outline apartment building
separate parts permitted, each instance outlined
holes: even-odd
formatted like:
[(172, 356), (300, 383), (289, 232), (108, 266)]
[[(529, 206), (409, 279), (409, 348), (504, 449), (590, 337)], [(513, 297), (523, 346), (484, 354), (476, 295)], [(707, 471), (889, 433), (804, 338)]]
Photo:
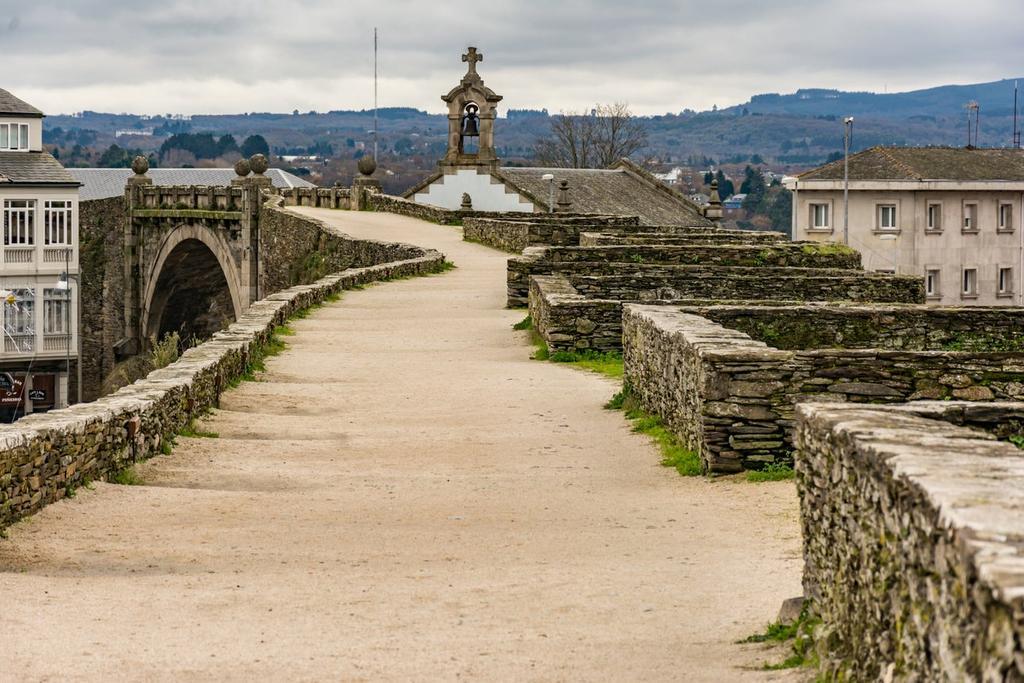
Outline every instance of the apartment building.
[(0, 292), (3, 339), (0, 349), (0, 420), (9, 422), (24, 414), (65, 406), (69, 403), (70, 377), (75, 371), (78, 355), (78, 216), (79, 184), (42, 145), (43, 112), (0, 88), (0, 210), (2, 214), (3, 242), (0, 252)]
[[(862, 253), (866, 269), (924, 276), (928, 302), (946, 305), (1024, 306), (1024, 222), (1024, 150), (933, 147), (916, 148), (874, 147), (849, 157), (848, 244)], [(840, 160), (783, 181), (793, 193), (792, 235), (795, 240), (844, 241), (844, 162)]]

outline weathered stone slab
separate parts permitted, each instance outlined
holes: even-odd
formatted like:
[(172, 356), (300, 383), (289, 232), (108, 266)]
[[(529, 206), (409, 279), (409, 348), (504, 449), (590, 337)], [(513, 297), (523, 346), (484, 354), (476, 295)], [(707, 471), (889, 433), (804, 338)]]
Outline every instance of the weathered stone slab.
[(817, 632), (821, 662), (819, 674), (824, 680), (916, 680), (999, 681), (1024, 679), (1024, 626), (1021, 622), (1024, 598), (1024, 451), (993, 437), (1001, 426), (1015, 424), (1019, 433), (1023, 403), (920, 402), (877, 409), (850, 405), (803, 405), (798, 407), (796, 468), (804, 539), (805, 593), (823, 623)]

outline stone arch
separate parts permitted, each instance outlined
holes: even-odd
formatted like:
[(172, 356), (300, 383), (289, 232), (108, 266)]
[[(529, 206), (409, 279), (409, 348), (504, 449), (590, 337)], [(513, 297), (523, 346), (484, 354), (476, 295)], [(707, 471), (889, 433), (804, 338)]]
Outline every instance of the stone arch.
[(239, 270), (224, 238), (207, 228), (195, 225), (180, 225), (164, 236), (157, 250), (155, 258), (147, 269), (143, 295), (142, 325), (144, 339), (160, 338), (173, 331), (180, 331), (185, 339), (194, 338), (205, 339), (224, 327), (224, 323), (236, 320), (245, 308), (241, 295), (241, 287)]

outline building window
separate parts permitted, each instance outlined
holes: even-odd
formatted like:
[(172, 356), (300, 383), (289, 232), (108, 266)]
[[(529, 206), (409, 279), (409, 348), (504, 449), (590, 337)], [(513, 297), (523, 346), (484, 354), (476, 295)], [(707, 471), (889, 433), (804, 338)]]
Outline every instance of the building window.
[(44, 311), (43, 332), (48, 335), (68, 334), (68, 317), (70, 313), (70, 289), (44, 289)]
[(4, 244), (14, 246), (30, 246), (34, 244), (34, 232), (35, 200), (5, 200), (3, 220), (4, 226)]
[(938, 203), (933, 203), (927, 205), (927, 224), (926, 229), (930, 231), (942, 231), (942, 205)]
[(962, 285), (962, 297), (973, 297), (977, 296), (977, 268), (966, 268), (963, 270)]
[(3, 309), (4, 315), (4, 350), (14, 352), (32, 352), (35, 347), (35, 331), (34, 314), (35, 292), (32, 288), (10, 290), (10, 294), (4, 303)]
[(1000, 203), (998, 210), (998, 230), (1008, 232), (1014, 230), (1013, 221), (1013, 205), (1009, 203)]
[(0, 151), (28, 151), (29, 147), (29, 124), (15, 123), (0, 124)]
[(830, 221), (830, 205), (825, 203), (815, 203), (810, 205), (810, 213), (811, 217), (810, 224), (812, 230), (828, 230), (831, 228)]
[(70, 245), (72, 241), (71, 229), (72, 225), (72, 201), (46, 201), (44, 207), (44, 240), (46, 245)]
[(965, 203), (963, 210), (963, 232), (974, 232), (978, 230), (978, 224), (977, 220), (978, 214), (978, 205), (975, 203)]
[(877, 218), (877, 226), (879, 230), (897, 230), (896, 205), (890, 204), (878, 205)]
[(1000, 267), (998, 270), (998, 295), (1003, 296), (1010, 296), (1013, 292), (1013, 271), (1012, 267)]
[(926, 272), (925, 282), (926, 296), (936, 298), (941, 296), (940, 289), (940, 269), (928, 269)]

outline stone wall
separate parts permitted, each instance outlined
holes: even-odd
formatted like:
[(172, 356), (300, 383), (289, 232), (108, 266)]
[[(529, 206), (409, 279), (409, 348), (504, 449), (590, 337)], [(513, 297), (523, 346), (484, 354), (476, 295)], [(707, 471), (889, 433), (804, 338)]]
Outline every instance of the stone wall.
[(419, 248), (404, 244), (355, 239), (340, 232), (329, 224), (282, 207), (283, 197), (269, 195), (261, 208), (259, 217), (260, 235), (260, 291), (264, 296), (299, 284), (307, 284), (328, 274), (352, 268), (413, 258), (422, 252)]
[[(241, 376), (258, 350), (293, 313), (323, 300), (342, 289), (385, 278), (436, 272), (445, 258), (439, 253), (404, 245), (406, 259), (348, 270), (320, 279), (315, 284), (295, 286), (256, 302), (238, 320), (206, 342), (187, 350), (178, 361), (102, 399), (47, 413), (28, 416), (0, 432), (0, 528), (64, 497), (70, 489), (92, 479), (103, 479), (129, 465), (158, 453), (163, 442), (195, 418), (218, 404), (219, 397), (232, 381)], [(379, 253), (392, 253), (396, 246), (379, 247)]]
[(534, 329), (545, 342), (551, 351), (572, 350), (616, 351), (621, 349), (622, 305), (620, 301), (605, 299), (588, 299), (579, 295), (566, 278), (558, 276), (535, 276), (530, 279), (529, 312)]
[(694, 299), (746, 301), (770, 296), (774, 299), (797, 301), (834, 301), (920, 303), (925, 299), (922, 278), (844, 270), (821, 269), (683, 266), (665, 266), (653, 264), (593, 263), (563, 263), (548, 268), (549, 273), (533, 273), (534, 268), (518, 263), (509, 258), (507, 278), (507, 304), (509, 308), (527, 307), (529, 294), (529, 278), (533, 275), (564, 275), (580, 296), (595, 299), (609, 299), (626, 302), (646, 302)]
[(579, 246), (636, 245), (688, 245), (697, 242), (713, 241), (722, 244), (762, 244), (769, 245), (780, 242), (787, 241), (782, 233), (729, 230), (710, 228), (680, 228), (660, 234), (641, 232), (639, 228), (635, 231), (624, 232), (604, 228), (599, 232), (581, 232), (579, 238)]
[(507, 301), (509, 307), (527, 306), (530, 276), (539, 275), (568, 275), (579, 294), (592, 298), (644, 301), (696, 298), (743, 300), (763, 298), (765, 292), (772, 292), (772, 298), (805, 301), (924, 302), (923, 280), (919, 277), (865, 272), (858, 269), (860, 255), (851, 250), (818, 249), (813, 246), (784, 243), (754, 246), (731, 243), (694, 243), (686, 245), (630, 245), (587, 247), (527, 247), (521, 256), (510, 258), (507, 265)]
[(708, 471), (731, 472), (791, 460), (793, 415), (797, 402), (892, 403), (917, 399), (956, 398), (969, 400), (1024, 399), (1024, 352), (907, 351), (854, 349), (780, 350), (701, 316), (666, 306), (625, 305), (623, 315), (623, 342), (626, 380), (639, 404), (647, 411), (662, 416), (688, 447), (699, 452)]
[[(561, 276), (535, 276), (530, 278), (529, 309), (534, 328), (552, 351), (591, 350), (603, 352), (618, 352), (622, 350), (622, 301), (615, 299), (589, 298), (579, 294), (569, 279)], [(679, 299), (654, 303), (665, 305), (708, 306), (725, 306), (733, 304), (745, 311), (754, 306), (797, 306), (799, 302), (779, 300), (745, 301), (703, 299)]]
[(1024, 681), (1024, 564), (1021, 513), (1024, 503), (1024, 452), (984, 431), (957, 426), (952, 423), (992, 426), (1022, 422), (1024, 404), (973, 404), (930, 402), (877, 410), (861, 406), (803, 405), (797, 411), (796, 443), (799, 449), (796, 465), (804, 543), (806, 592), (823, 623), (816, 631), (821, 680)]
[(837, 303), (811, 303), (802, 305), (766, 306), (762, 304), (725, 306), (717, 305), (682, 309), (688, 312), (703, 316), (780, 349), (865, 348), (924, 351), (931, 350), (966, 351), (1024, 351), (1024, 308), (939, 307), (912, 305), (864, 305)]
[(512, 253), (521, 253), (527, 246), (550, 245), (579, 245), (581, 232), (609, 229), (620, 229), (629, 230), (631, 226), (639, 226), (639, 217), (553, 214), (532, 214), (508, 219), (490, 218), (466, 218), (463, 222), (465, 239), (481, 243)]
[[(104, 380), (114, 369), (116, 362), (114, 351), (115, 344), (125, 336), (125, 312), (124, 231), (127, 218), (123, 197), (79, 202), (80, 241), (80, 300), (81, 352), (83, 389), (82, 394), (84, 402), (94, 400), (101, 395)], [(77, 385), (72, 390), (72, 396), (77, 396)]]

